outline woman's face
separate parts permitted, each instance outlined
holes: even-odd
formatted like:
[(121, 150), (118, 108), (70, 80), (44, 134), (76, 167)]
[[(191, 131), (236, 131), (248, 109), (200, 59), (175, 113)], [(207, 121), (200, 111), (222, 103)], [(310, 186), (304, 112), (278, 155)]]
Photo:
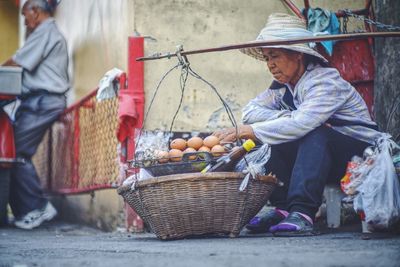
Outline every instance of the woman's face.
[(303, 74), (305, 69), (304, 64), (304, 55), (301, 53), (285, 49), (275, 48), (262, 48), (264, 57), (267, 62), (267, 66), (272, 75), (273, 75), (274, 79), (281, 83), (288, 83), (294, 86)]

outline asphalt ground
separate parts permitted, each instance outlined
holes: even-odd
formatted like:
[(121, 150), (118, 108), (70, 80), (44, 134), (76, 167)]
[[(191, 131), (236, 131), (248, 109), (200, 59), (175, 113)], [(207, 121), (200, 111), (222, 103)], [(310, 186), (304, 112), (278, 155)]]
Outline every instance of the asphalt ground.
[(30, 231), (23, 230), (10, 227), (0, 229), (0, 267), (11, 266), (148, 266), (286, 266), (380, 266), (385, 267), (400, 266), (400, 236), (392, 233), (376, 233), (367, 236), (361, 233), (359, 226), (343, 227), (337, 230), (320, 229), (321, 235), (309, 237), (298, 237), (282, 238), (274, 237), (270, 234), (249, 235), (245, 230), (237, 238), (221, 237), (208, 237), (168, 241), (160, 241), (153, 233), (137, 234), (128, 233), (122, 230), (109, 233), (80, 225), (57, 222), (52, 222)]

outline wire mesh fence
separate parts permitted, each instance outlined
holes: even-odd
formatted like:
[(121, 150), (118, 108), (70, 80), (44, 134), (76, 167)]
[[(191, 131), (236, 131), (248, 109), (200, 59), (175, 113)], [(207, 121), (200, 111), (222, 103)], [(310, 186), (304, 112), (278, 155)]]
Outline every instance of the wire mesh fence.
[(96, 90), (73, 106), (67, 109), (61, 117), (53, 125), (47, 132), (34, 157), (34, 162), (43, 186), (49, 191), (56, 193), (78, 193), (98, 189), (116, 187), (119, 174), (119, 166), (118, 141), (115, 134), (117, 127), (118, 98), (114, 98), (105, 100), (99, 102), (96, 98)]

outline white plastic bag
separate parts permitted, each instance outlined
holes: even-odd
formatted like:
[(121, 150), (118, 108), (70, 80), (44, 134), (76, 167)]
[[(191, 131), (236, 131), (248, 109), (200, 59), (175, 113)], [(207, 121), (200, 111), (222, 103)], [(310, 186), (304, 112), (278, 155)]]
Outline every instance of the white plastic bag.
[(262, 145), (262, 146), (246, 155), (244, 158), (239, 161), (235, 167), (235, 172), (242, 172), (247, 173), (242, 182), (239, 188), (239, 191), (244, 191), (248, 184), (250, 178), (251, 176), (254, 180), (257, 175), (266, 175), (266, 170), (265, 166), (268, 161), (270, 157), (271, 151), (270, 146), (267, 144)]
[(117, 68), (113, 68), (107, 72), (106, 73), (99, 82), (98, 87), (98, 89), (96, 97), (99, 102), (108, 99), (113, 98), (117, 96), (117, 92), (119, 89), (119, 84), (115, 85), (118, 87), (116, 89), (114, 88), (113, 81), (123, 73), (123, 71)]
[(365, 221), (374, 229), (383, 229), (388, 228), (400, 220), (400, 187), (391, 156), (393, 150), (400, 148), (395, 142), (390, 139), (391, 135), (385, 134), (378, 141), (372, 154), (366, 158), (362, 164), (355, 171), (359, 184), (356, 189), (358, 192), (354, 199), (354, 209), (357, 211), (364, 211), (365, 215)]

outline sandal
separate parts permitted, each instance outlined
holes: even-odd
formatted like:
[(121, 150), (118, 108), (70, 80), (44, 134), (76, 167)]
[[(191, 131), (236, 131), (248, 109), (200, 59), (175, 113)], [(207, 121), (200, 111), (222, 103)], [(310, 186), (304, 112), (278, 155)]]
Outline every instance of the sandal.
[(265, 233), (269, 232), (270, 227), (275, 225), (279, 223), (283, 220), (284, 220), (287, 215), (285, 211), (277, 209), (274, 209), (269, 211), (265, 214), (259, 217), (259, 216), (254, 217), (245, 227), (247, 227), (245, 228), (251, 232), (248, 233), (256, 234), (261, 233)]
[(271, 227), (269, 231), (275, 235), (273, 236), (283, 236), (287, 237), (300, 236), (312, 236), (316, 234), (314, 230), (313, 223), (311, 219), (306, 215), (299, 212), (291, 212), (287, 217), (278, 224)]

